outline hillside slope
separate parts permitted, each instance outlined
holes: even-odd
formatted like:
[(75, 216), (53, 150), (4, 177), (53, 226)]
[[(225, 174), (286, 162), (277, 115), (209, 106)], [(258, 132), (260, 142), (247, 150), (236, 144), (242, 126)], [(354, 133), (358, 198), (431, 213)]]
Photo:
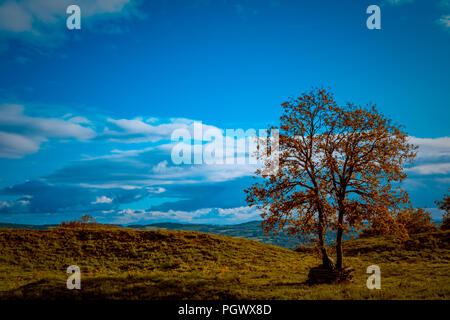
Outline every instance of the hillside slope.
[[(290, 249), (293, 249), (305, 241), (288, 235), (284, 232), (280, 232), (275, 235), (271, 234), (265, 235), (261, 226), (261, 221), (251, 221), (249, 222), (231, 225), (194, 224), (188, 223), (179, 223), (167, 222), (142, 225), (138, 224), (126, 226), (116, 225), (119, 227), (124, 227), (143, 230), (155, 230), (162, 229), (173, 230), (196, 231), (235, 237), (240, 237), (258, 241), (266, 244), (279, 246)], [(0, 228), (17, 229), (46, 230), (57, 227), (59, 225), (29, 225), (5, 223), (0, 223)], [(330, 233), (327, 240), (330, 244), (335, 240), (335, 236)]]
[[(85, 226), (74, 228), (58, 228), (47, 230), (0, 229), (0, 299), (32, 298), (51, 299), (256, 299), (365, 299), (370, 298), (393, 299), (450, 299), (450, 251), (448, 247), (450, 232), (423, 235), (419, 238), (411, 240), (418, 245), (409, 247), (384, 239), (361, 239), (348, 242), (346, 264), (355, 267), (355, 283), (348, 285), (331, 285), (309, 286), (305, 284), (309, 268), (318, 265), (320, 261), (314, 252), (309, 249), (298, 252), (249, 240), (197, 232), (160, 230), (154, 231), (135, 230), (127, 228), (96, 226)], [(372, 264), (378, 264), (382, 271), (382, 290), (371, 291), (366, 288), (366, 267)], [(82, 290), (66, 290), (66, 268), (70, 265), (79, 265), (82, 273)], [(383, 246), (384, 241), (392, 247)]]
[(270, 234), (266, 236), (261, 226), (261, 221), (252, 221), (233, 225), (219, 225), (197, 224), (167, 223), (158, 223), (147, 225), (129, 225), (128, 227), (130, 228), (146, 230), (154, 230), (163, 229), (172, 230), (195, 231), (203, 232), (227, 236), (238, 237), (254, 240), (267, 244), (280, 246), (285, 248), (292, 249), (299, 245), (302, 241), (291, 236), (288, 236), (286, 232), (281, 232), (276, 235)]

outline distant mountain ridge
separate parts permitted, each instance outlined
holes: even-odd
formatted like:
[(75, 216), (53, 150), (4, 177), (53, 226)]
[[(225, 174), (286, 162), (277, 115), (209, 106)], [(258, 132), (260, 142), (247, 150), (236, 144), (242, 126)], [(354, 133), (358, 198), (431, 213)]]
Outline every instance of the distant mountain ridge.
[(261, 225), (261, 221), (251, 221), (249, 222), (233, 225), (221, 225), (199, 224), (167, 223), (158, 223), (146, 225), (128, 225), (129, 228), (148, 230), (164, 229), (171, 230), (196, 231), (228, 236), (245, 238), (258, 241), (265, 244), (275, 245), (291, 249), (293, 249), (305, 242), (290, 236), (285, 233), (278, 233), (276, 236), (272, 235), (266, 236), (263, 231)]
[[(195, 224), (173, 223), (172, 222), (148, 224), (140, 224), (121, 226), (135, 229), (148, 230), (154, 230), (161, 229), (174, 230), (195, 231), (215, 234), (235, 237), (239, 237), (258, 241), (262, 243), (280, 246), (286, 248), (293, 249), (305, 242), (289, 236), (285, 233), (280, 233), (275, 236), (272, 235), (266, 236), (261, 227), (261, 221), (251, 221), (249, 222), (233, 225), (223, 225)], [(0, 223), (0, 228), (17, 229), (42, 230), (46, 230), (59, 226), (55, 224), (41, 225), (15, 224), (11, 223)]]
[(47, 230), (50, 228), (58, 226), (59, 225), (54, 224), (38, 225), (20, 224), (8, 223), (4, 223), (0, 222), (0, 228), (15, 229), (20, 229), (39, 230)]
[[(290, 249), (295, 249), (300, 245), (304, 245), (307, 241), (290, 236), (283, 232), (281, 232), (276, 235), (271, 234), (267, 236), (264, 233), (261, 226), (261, 221), (251, 221), (245, 223), (230, 225), (193, 224), (166, 222), (150, 224), (137, 224), (124, 226), (122, 225), (117, 225), (117, 226), (143, 230), (152, 230), (163, 229), (172, 230), (195, 231), (234, 237), (239, 239), (239, 237), (257, 241), (265, 244), (274, 245)], [(35, 225), (4, 223), (0, 223), (0, 228), (17, 229), (42, 230), (46, 230), (50, 228), (58, 226), (58, 225)], [(328, 245), (332, 245), (335, 239), (333, 233), (329, 233), (326, 240)], [(435, 223), (439, 223), (439, 220), (434, 220)], [(347, 236), (344, 240), (348, 240)]]

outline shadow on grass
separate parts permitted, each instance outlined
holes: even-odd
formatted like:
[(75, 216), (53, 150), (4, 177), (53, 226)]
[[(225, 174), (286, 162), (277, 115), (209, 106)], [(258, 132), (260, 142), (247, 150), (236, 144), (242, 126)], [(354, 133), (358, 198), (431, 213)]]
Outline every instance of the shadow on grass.
[(234, 300), (242, 298), (239, 293), (226, 288), (226, 282), (218, 286), (217, 281), (209, 280), (188, 281), (184, 282), (178, 281), (174, 279), (155, 281), (155, 279), (143, 277), (135, 278), (114, 278), (106, 277), (104, 278), (92, 278), (82, 280), (82, 285), (80, 290), (70, 290), (66, 288), (66, 284), (64, 279), (43, 279), (29, 283), (18, 288), (0, 293), (0, 299), (5, 300), (105, 300), (113, 299), (130, 300), (182, 300), (186, 299), (197, 300), (208, 300), (212, 299), (229, 300)]

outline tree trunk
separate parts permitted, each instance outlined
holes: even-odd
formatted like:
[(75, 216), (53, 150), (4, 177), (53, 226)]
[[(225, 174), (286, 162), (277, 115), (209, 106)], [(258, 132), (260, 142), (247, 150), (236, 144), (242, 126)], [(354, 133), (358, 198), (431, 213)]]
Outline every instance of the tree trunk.
[(343, 217), (344, 215), (342, 210), (340, 210), (339, 213), (338, 220), (338, 224), (336, 240), (336, 257), (337, 259), (336, 264), (336, 268), (341, 269), (343, 266), (343, 250), (342, 246), (343, 228), (342, 226), (343, 222)]
[(327, 269), (332, 270), (336, 269), (336, 266), (334, 261), (333, 260), (328, 254), (325, 243), (324, 238), (323, 225), (321, 215), (319, 215), (319, 228), (318, 232), (319, 240), (319, 247), (321, 251), (322, 257), (322, 263), (323, 267)]
[(333, 259), (329, 256), (325, 247), (323, 247), (321, 248), (322, 258), (322, 265), (327, 269), (331, 270), (335, 270), (336, 269), (336, 265)]
[(343, 254), (342, 241), (342, 237), (343, 231), (341, 227), (339, 227), (337, 232), (336, 249), (336, 259), (337, 257), (336, 266), (339, 270), (340, 269), (343, 267)]

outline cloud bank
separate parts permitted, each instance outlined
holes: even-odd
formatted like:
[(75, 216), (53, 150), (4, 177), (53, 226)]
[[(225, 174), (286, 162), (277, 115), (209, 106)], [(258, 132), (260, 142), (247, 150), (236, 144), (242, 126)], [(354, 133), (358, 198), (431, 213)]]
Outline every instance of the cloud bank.
[(88, 141), (96, 136), (95, 131), (91, 128), (82, 125), (77, 118), (73, 118), (66, 120), (55, 118), (45, 118), (28, 116), (24, 114), (24, 105), (4, 104), (0, 106), (0, 157), (7, 158), (20, 158), (38, 151), (40, 147), (41, 143), (45, 142), (52, 138), (61, 139), (75, 139), (81, 141)]
[[(13, 39), (22, 41), (29, 44), (37, 45), (47, 47), (58, 46), (67, 38), (67, 31), (65, 25), (66, 20), (69, 15), (65, 12), (68, 6), (74, 4), (79, 6), (81, 10), (82, 25), (82, 29), (86, 29), (96, 32), (122, 32), (123, 28), (113, 22), (123, 19), (128, 19), (134, 17), (144, 17), (143, 13), (139, 12), (138, 7), (139, 2), (130, 0), (79, 0), (75, 1), (69, 0), (8, 0), (0, 4), (0, 31), (5, 39)], [(109, 19), (108, 23), (96, 23), (99, 22), (105, 22)]]
[[(99, 221), (119, 223), (149, 223), (163, 221), (224, 223), (237, 223), (259, 218), (258, 212), (246, 206), (244, 190), (254, 182), (253, 174), (258, 166), (245, 163), (221, 164), (189, 164), (175, 165), (171, 158), (171, 151), (174, 144), (170, 137), (173, 130), (184, 129), (193, 134), (194, 120), (174, 118), (165, 120), (149, 117), (141, 117), (129, 119), (116, 119), (106, 116), (88, 117), (82, 114), (69, 114), (45, 118), (28, 115), (27, 110), (23, 105), (2, 104), (0, 108), (0, 158), (26, 159), (30, 154), (39, 152), (41, 143), (53, 144), (56, 151), (60, 141), (83, 143), (102, 146), (102, 151), (81, 156), (76, 149), (73, 160), (47, 174), (31, 180), (5, 187), (0, 190), (0, 214), (7, 219), (22, 215), (33, 215), (37, 217), (78, 216), (87, 213), (97, 217)], [(429, 138), (409, 137), (410, 142), (419, 146), (417, 161), (407, 169), (408, 177), (405, 187), (413, 197), (420, 194), (434, 201), (437, 194), (446, 192), (450, 178), (450, 137)], [(222, 136), (227, 130), (210, 125), (206, 126)], [(206, 146), (214, 142), (202, 139), (199, 144)], [(101, 154), (105, 148), (110, 151)]]

